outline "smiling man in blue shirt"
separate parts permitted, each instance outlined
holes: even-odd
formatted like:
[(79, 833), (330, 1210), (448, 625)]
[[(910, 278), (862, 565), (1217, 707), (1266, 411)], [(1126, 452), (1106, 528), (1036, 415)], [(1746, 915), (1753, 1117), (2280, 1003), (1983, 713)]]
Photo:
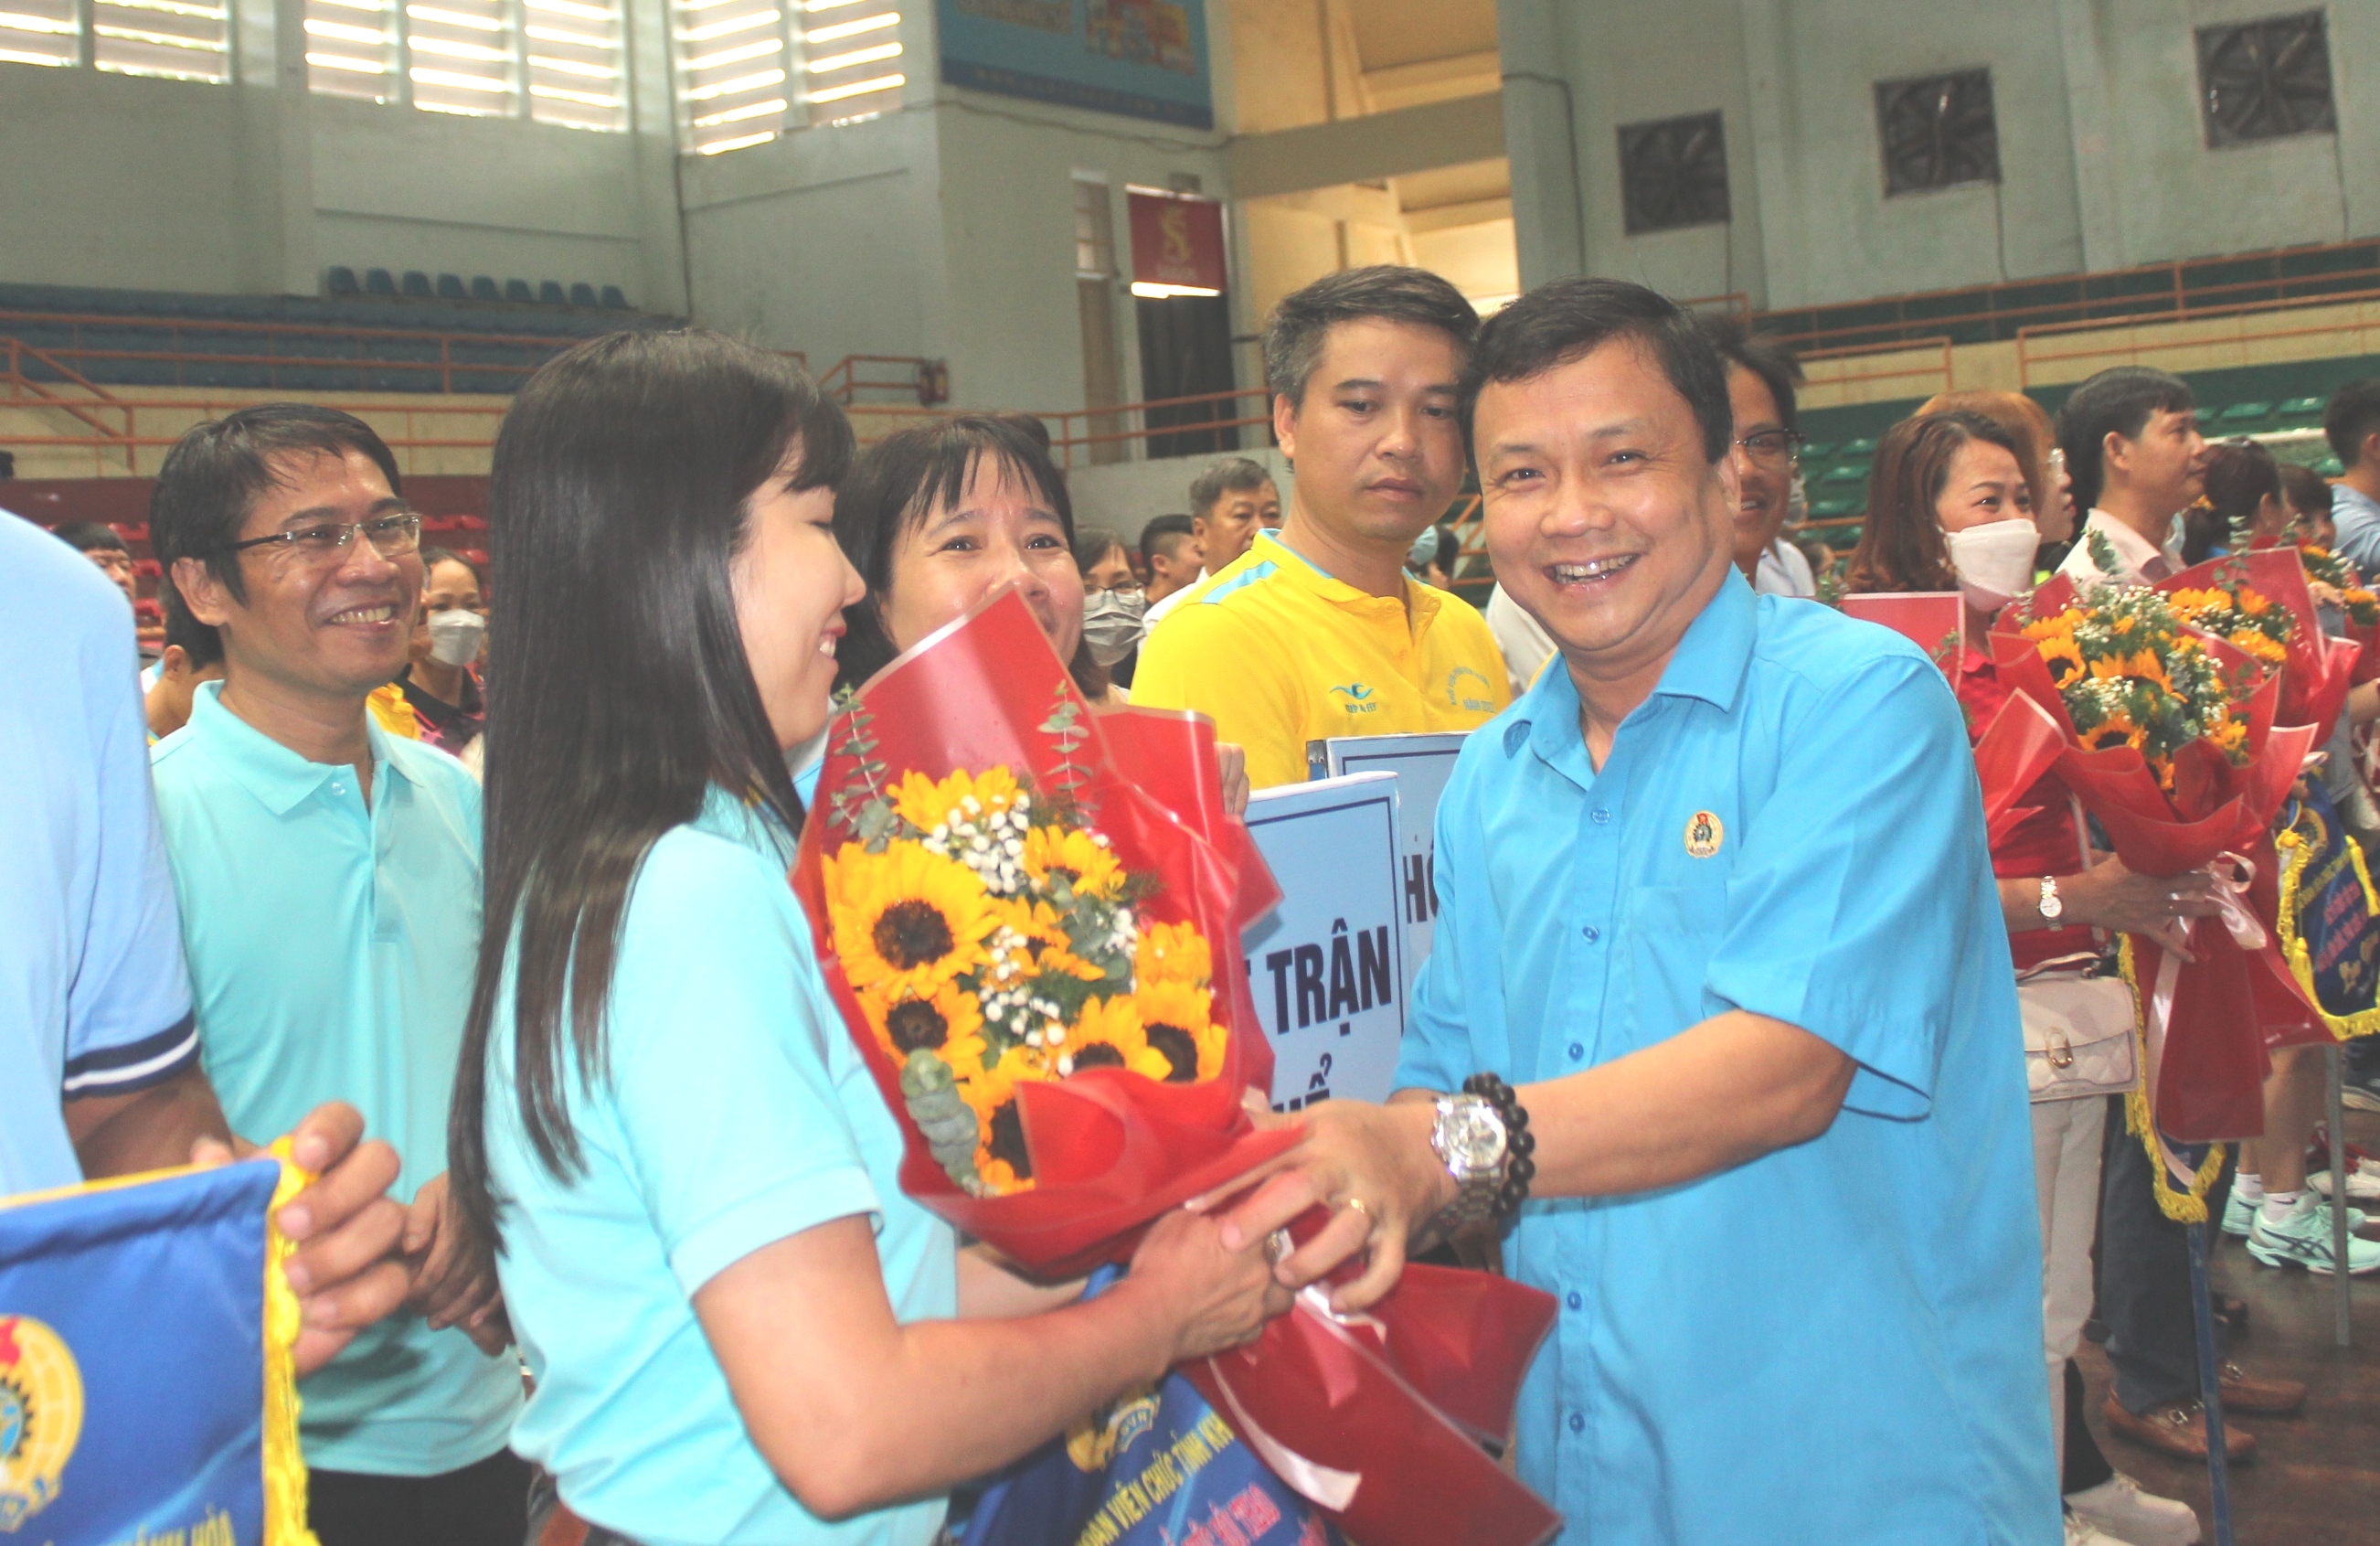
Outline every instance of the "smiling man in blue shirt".
[(445, 1121), (480, 939), (480, 799), (463, 766), (429, 745), (383, 734), (366, 701), (404, 667), (422, 587), (418, 516), (402, 501), (393, 456), (368, 425), (342, 412), (297, 405), (261, 405), (192, 430), (166, 457), (152, 506), (152, 534), (192, 618), (220, 632), (227, 677), (197, 689), (189, 723), (153, 751), (157, 806), (172, 866), (205, 1065), (236, 1127), (275, 1132), (318, 1100), (347, 1099), (401, 1153), (396, 1198), (409, 1210), (403, 1244), (416, 1278), (407, 1310), (362, 1334), (338, 1359), (302, 1384), (301, 1438), (310, 1473), (310, 1523), (325, 1546), (515, 1546), (526, 1533), (528, 1467), (506, 1446), (522, 1394), (517, 1361), (507, 1355), (492, 1261), (465, 1248), (445, 1203)]
[[(1508, 1269), (1557, 1297), (1560, 1313), (1523, 1391), (1515, 1439), (1521, 1476), (1563, 1511), (1572, 1543), (2049, 1543), (2062, 1529), (2039, 1350), (2041, 1279), (2021, 1034), (1974, 777), (1958, 708), (1937, 669), (1900, 638), (1804, 602), (1756, 596), (1731, 566), (1731, 418), (1721, 364), (1677, 307), (1638, 286), (1576, 278), (1531, 292), (1484, 328), (1464, 394), (1498, 580), (1560, 645), (1560, 657), (1516, 705), (1472, 735), (1438, 812), (1439, 924), (1390, 1106), (1334, 1102), (1305, 1115), (1309, 1138), (1234, 1219), (1247, 1232), (1322, 1202), (1335, 1217), (1280, 1270), (1298, 1284), (1369, 1245), (1370, 1271), (1335, 1294), (1342, 1310), (1371, 1302), (1393, 1282), (1406, 1247), (1512, 1201), (1514, 1116), (1535, 1138), (1533, 1196), (1505, 1225)], [(1441, 1098), (1485, 1073), (1521, 1088)]]

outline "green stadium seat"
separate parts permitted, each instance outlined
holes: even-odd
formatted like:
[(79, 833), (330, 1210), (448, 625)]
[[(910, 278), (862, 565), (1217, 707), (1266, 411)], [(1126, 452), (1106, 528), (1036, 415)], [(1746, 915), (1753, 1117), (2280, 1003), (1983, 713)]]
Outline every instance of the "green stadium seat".
[(1858, 545), (1863, 529), (1857, 525), (1840, 528), (1828, 529), (1825, 539), (1827, 545), (1838, 551), (1855, 549)]
[(1858, 514), (1863, 502), (1855, 498), (1838, 495), (1818, 500), (1812, 504), (1809, 511), (1810, 518), (1816, 520), (1839, 519)]
[(1800, 449), (1800, 456), (1804, 464), (1813, 464), (1824, 461), (1835, 455), (1837, 447), (1833, 442), (1805, 442)]
[(2335, 478), (2342, 475), (2344, 470), (2343, 464), (2336, 455), (2325, 456), (2321, 461), (2314, 464), (2314, 471), (2327, 478)]
[(2257, 400), (2234, 404), (2223, 409), (2217, 421), (2226, 426), (2237, 426), (2260, 421), (2272, 415), (2271, 402)]
[(2222, 409), (2212, 406), (2202, 406), (2195, 410), (2195, 420), (2202, 431), (2214, 428), (2220, 418)]
[(1861, 436), (1845, 442), (1840, 448), (1840, 454), (1846, 457), (1854, 456), (1865, 457), (1872, 456), (1877, 447), (1877, 440), (1871, 436)]
[(1869, 475), (1870, 464), (1865, 462), (1843, 462), (1830, 469), (1819, 481), (1824, 484), (1854, 483), (1864, 481)]
[(2316, 396), (2298, 396), (2282, 401), (2274, 411), (2282, 418), (2314, 418), (2322, 415), (2325, 406), (2323, 398)]

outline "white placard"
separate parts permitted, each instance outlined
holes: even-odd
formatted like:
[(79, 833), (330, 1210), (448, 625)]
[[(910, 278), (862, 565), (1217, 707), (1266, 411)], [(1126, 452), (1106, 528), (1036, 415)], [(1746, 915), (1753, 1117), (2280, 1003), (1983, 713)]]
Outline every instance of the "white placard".
[(1437, 902), (1434, 887), (1434, 826), (1436, 810), (1468, 733), (1446, 732), (1330, 738), (1308, 743), (1310, 773), (1318, 779), (1377, 771), (1393, 772), (1400, 777), (1400, 873), (1405, 943), (1403, 981), (1408, 992), (1432, 945)]
[(1276, 1056), (1272, 1097), (1276, 1110), (1293, 1110), (1334, 1095), (1378, 1102), (1389, 1095), (1404, 1027), (1407, 976), (1401, 918), (1399, 778), (1394, 773), (1374, 772), (1259, 791), (1250, 799), (1245, 823), (1284, 894), (1280, 907), (1248, 930), (1242, 940), (1257, 1015)]

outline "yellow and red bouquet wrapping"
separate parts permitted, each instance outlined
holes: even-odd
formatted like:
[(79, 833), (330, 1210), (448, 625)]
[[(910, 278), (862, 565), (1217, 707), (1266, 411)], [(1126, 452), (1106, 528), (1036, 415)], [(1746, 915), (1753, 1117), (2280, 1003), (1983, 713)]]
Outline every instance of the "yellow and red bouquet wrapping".
[[(1211, 723), (1188, 714), (1088, 706), (1020, 596), (1010, 590), (905, 653), (837, 708), (792, 880), (810, 921), (825, 981), (905, 1138), (901, 1187), (923, 1206), (1036, 1274), (1057, 1279), (1124, 1260), (1157, 1214), (1229, 1184), (1299, 1140), (1296, 1129), (1257, 1130), (1242, 1096), (1269, 1090), (1272, 1062), (1248, 988), (1239, 938), (1281, 895), (1244, 827), (1223, 812)], [(1257, 1343), (1182, 1369), (1281, 1480), (1370, 1546), (1528, 1546), (1558, 1529), (1560, 1517), (1482, 1453), (1479, 1440), (1502, 1438), (1527, 1364), (1555, 1316), (1552, 1297), (1500, 1277), (1415, 1265), (1367, 1316), (1341, 1322), (1314, 1301), (1271, 1321)]]

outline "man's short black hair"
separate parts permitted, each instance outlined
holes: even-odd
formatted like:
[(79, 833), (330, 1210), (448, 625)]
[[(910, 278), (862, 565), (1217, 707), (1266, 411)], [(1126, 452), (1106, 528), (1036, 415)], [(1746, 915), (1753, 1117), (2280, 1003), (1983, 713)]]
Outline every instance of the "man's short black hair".
[(2155, 412), (2193, 410), (2194, 397), (2188, 383), (2177, 375), (2149, 367), (2122, 366), (2097, 372), (2076, 388), (2057, 415), (2058, 437), (2071, 481), (2071, 495), (2077, 509), (2087, 511), (2096, 505), (2104, 490), (2104, 440), (2110, 432), (2134, 441)]
[(107, 550), (128, 551), (125, 541), (112, 527), (96, 521), (74, 521), (61, 524), (52, 530), (55, 535), (80, 553)]
[(1302, 406), (1305, 387), (1319, 361), (1329, 330), (1338, 323), (1374, 319), (1437, 329), (1450, 337), (1466, 356), (1480, 328), (1476, 309), (1445, 278), (1424, 269), (1385, 264), (1352, 269), (1326, 276), (1281, 299), (1268, 320), (1263, 335), (1263, 358), (1269, 391)]
[(1690, 407), (1700, 428), (1706, 458), (1714, 464), (1728, 455), (1733, 440), (1732, 413), (1722, 357), (1688, 311), (1649, 288), (1625, 281), (1581, 276), (1552, 281), (1526, 293), (1488, 321), (1481, 331), (1460, 389), (1459, 417), (1466, 446), (1472, 446), (1475, 404), (1486, 384), (1524, 381), (1574, 361), (1616, 338), (1633, 341), (1651, 358)]
[(1145, 559), (1161, 555), (1171, 559), (1173, 549), (1194, 535), (1192, 517), (1184, 514), (1166, 514), (1152, 518), (1142, 529), (1138, 542), (1139, 550)]
[(400, 475), (393, 454), (370, 424), (338, 409), (292, 403), (257, 405), (192, 427), (166, 454), (152, 491), (150, 519), (152, 548), (164, 571), (181, 558), (200, 558), (237, 602), (246, 599), (237, 556), (226, 551), (238, 537), (257, 497), (278, 480), (273, 459), (291, 454), (366, 455), (383, 474), (393, 493), (402, 493)]
[(2344, 468), (2355, 466), (2366, 442), (2375, 430), (2380, 430), (2380, 378), (2366, 378), (2349, 382), (2337, 390), (2326, 408), (2324, 421), (2325, 437)]
[(1227, 493), (1258, 489), (1274, 481), (1270, 469), (1248, 457), (1228, 457), (1210, 464), (1195, 479), (1188, 493), (1192, 519), (1204, 518)]
[(1742, 318), (1724, 312), (1695, 312), (1695, 325), (1729, 365), (1742, 367), (1759, 378), (1774, 400), (1785, 430), (1798, 430), (1796, 387), (1804, 377), (1794, 353), (1779, 339), (1752, 333)]

